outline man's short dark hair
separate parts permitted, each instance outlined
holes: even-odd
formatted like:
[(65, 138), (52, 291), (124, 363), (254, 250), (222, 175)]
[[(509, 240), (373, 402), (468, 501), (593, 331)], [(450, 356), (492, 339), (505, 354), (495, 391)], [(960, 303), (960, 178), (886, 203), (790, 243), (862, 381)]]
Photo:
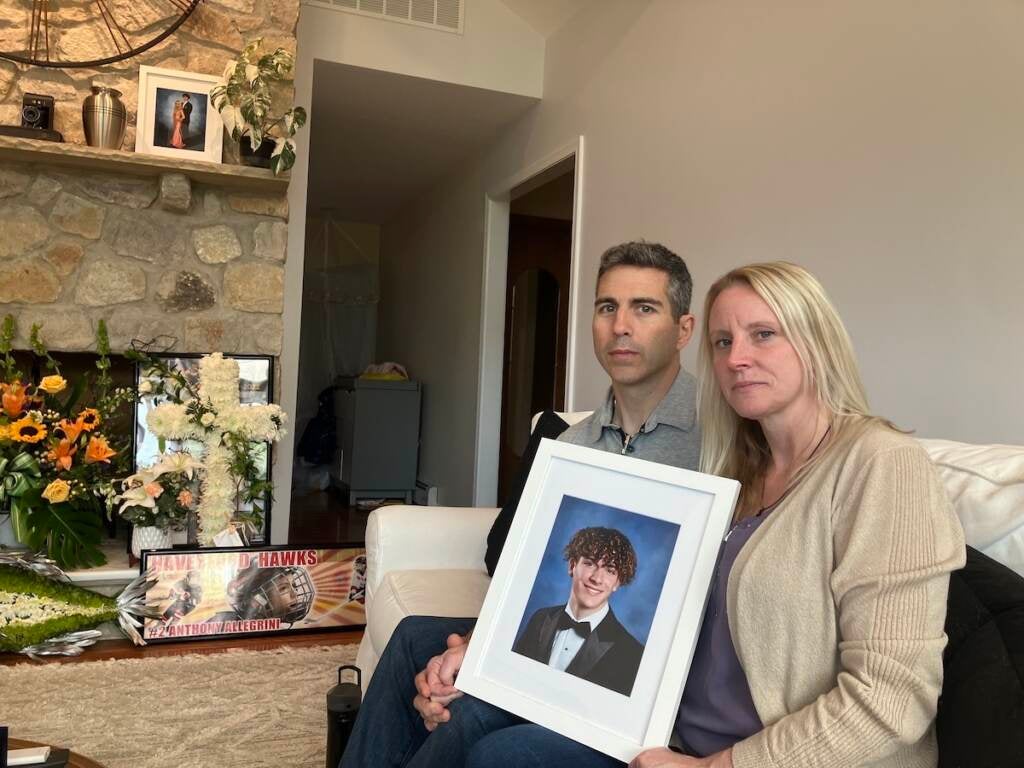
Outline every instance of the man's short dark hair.
[(628, 242), (608, 248), (602, 255), (598, 275), (598, 282), (607, 271), (620, 266), (630, 266), (656, 269), (665, 272), (668, 277), (668, 297), (672, 314), (674, 320), (689, 312), (692, 295), (692, 278), (683, 259), (660, 243), (649, 243), (641, 240)]
[(589, 527), (578, 530), (564, 549), (564, 558), (571, 563), (584, 558), (615, 568), (621, 585), (626, 586), (634, 579), (637, 569), (637, 556), (629, 539), (622, 533), (616, 529), (604, 527)]
[(190, 94), (188, 93), (184, 93), (183, 92), (182, 97), (186, 99), (190, 99)]

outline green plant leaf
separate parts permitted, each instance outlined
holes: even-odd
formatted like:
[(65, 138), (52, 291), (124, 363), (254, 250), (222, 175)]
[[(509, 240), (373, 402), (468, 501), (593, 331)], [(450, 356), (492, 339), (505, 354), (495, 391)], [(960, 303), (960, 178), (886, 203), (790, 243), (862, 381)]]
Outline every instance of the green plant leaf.
[(35, 551), (45, 550), (63, 569), (72, 569), (80, 567), (92, 567), (104, 564), (106, 559), (99, 547), (102, 531), (102, 516), (93, 509), (80, 507), (69, 503), (50, 504), (41, 499), (39, 503), (31, 505), (25, 516), (27, 534), (26, 543)]

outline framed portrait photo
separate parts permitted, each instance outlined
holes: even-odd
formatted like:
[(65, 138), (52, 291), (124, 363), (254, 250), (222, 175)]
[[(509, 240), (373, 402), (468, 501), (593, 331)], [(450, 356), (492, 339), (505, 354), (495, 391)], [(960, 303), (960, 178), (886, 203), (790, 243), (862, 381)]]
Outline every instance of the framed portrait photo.
[(645, 749), (668, 744), (702, 622), (721, 543), (730, 523), (740, 487), (735, 481), (555, 441), (542, 440), (456, 683), (457, 688), (627, 763)]
[(209, 98), (209, 91), (219, 82), (216, 76), (163, 69), (144, 65), (140, 67), (135, 152), (220, 163), (222, 154), (223, 126), (220, 116)]

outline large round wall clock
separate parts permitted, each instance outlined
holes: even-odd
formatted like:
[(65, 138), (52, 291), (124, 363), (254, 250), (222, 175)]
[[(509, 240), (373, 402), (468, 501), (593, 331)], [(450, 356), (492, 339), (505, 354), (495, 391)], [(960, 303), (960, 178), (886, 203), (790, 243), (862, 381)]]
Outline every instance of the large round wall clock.
[(6, 49), (12, 46), (9, 41), (22, 39), (20, 32), (24, 32), (20, 49), (0, 51), (0, 58), (35, 66), (61, 68), (96, 67), (128, 59), (157, 45), (176, 31), (203, 0), (24, 0), (22, 22), (4, 35)]

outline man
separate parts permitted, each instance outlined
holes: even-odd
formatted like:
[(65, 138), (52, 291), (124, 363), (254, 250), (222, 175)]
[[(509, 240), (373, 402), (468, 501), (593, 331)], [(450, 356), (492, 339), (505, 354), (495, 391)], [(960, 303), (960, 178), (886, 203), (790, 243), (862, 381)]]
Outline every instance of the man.
[(190, 93), (182, 93), (182, 109), (184, 114), (184, 118), (182, 122), (181, 131), (183, 137), (187, 137), (189, 133), (190, 122), (190, 118), (193, 108), (190, 99)]
[[(598, 273), (592, 328), (595, 355), (612, 381), (604, 403), (588, 418), (561, 433), (559, 440), (696, 470), (699, 462), (700, 434), (696, 419), (696, 381), (680, 367), (679, 354), (693, 336), (694, 318), (689, 312), (693, 283), (683, 260), (661, 244), (631, 241), (608, 249), (602, 256)], [(519, 719), (474, 697), (463, 697), (452, 685), (462, 663), (474, 619), (445, 619), (409, 616), (396, 629), (373, 675), (340, 767), (462, 765), (466, 751), (476, 739)], [(514, 491), (488, 537), (487, 564), (492, 573), (507, 534), (527, 472), (525, 467)]]
[(577, 530), (564, 551), (572, 587), (567, 603), (537, 610), (513, 645), (512, 651), (627, 696), (631, 694), (644, 647), (618, 620), (609, 603), (612, 593), (632, 582), (637, 570), (637, 556), (629, 538), (615, 528), (590, 527)]

